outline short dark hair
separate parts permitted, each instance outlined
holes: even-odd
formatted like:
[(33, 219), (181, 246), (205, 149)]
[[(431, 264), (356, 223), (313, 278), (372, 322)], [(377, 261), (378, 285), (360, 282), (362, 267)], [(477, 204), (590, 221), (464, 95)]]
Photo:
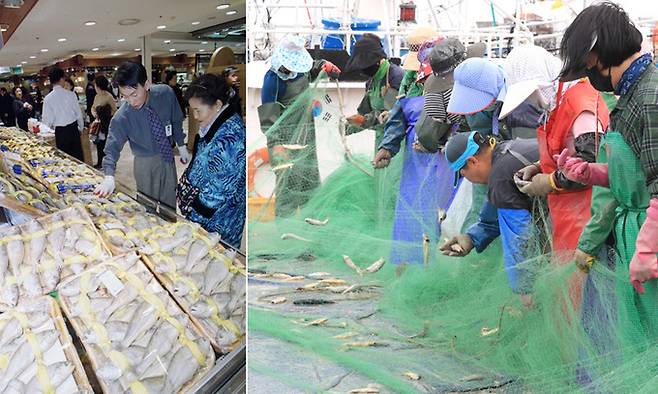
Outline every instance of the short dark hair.
[(87, 77), (88, 82), (94, 82), (95, 78), (95, 74), (93, 73), (89, 73), (88, 72)]
[(165, 73), (165, 74), (164, 82), (167, 84), (174, 78), (176, 77), (177, 73), (175, 70), (167, 70)]
[(109, 82), (107, 78), (105, 76), (101, 75), (97, 77), (96, 77), (94, 81), (96, 86), (97, 87), (102, 90), (112, 93), (110, 90), (109, 86)]
[[(565, 31), (560, 46), (560, 54), (563, 60), (563, 65), (560, 76), (584, 70), (586, 63), (587, 54), (591, 51), (597, 54), (599, 61), (604, 68), (618, 66), (641, 49), (642, 35), (630, 20), (626, 12), (619, 5), (609, 2), (602, 2), (585, 8), (574, 20)], [(591, 47), (593, 38), (596, 38), (596, 43)]]
[(53, 67), (50, 71), (48, 75), (50, 83), (54, 85), (55, 84), (65, 77), (65, 73), (64, 72), (61, 68), (57, 67)]
[(115, 73), (114, 80), (119, 87), (124, 87), (129, 86), (136, 89), (138, 85), (144, 86), (147, 79), (147, 75), (145, 67), (139, 63), (129, 61), (121, 64)]
[(218, 99), (224, 104), (227, 104), (229, 95), (229, 86), (224, 78), (215, 74), (206, 73), (191, 83), (185, 93), (185, 99), (186, 101), (193, 97), (200, 99), (205, 104), (211, 106), (215, 104)]
[(23, 86), (14, 86), (12, 90), (12, 94), (16, 97), (16, 91), (19, 89), (21, 89), (21, 93), (25, 93), (26, 92)]
[(5, 87), (4, 87), (0, 87), (0, 91), (5, 92), (6, 94), (7, 90)]

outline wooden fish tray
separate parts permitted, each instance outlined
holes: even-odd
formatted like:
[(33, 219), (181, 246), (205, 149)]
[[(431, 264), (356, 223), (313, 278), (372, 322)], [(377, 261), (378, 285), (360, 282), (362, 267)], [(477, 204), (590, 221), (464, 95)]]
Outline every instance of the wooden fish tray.
[(48, 314), (53, 323), (58, 334), (58, 338), (61, 345), (61, 349), (67, 362), (74, 367), (72, 374), (74, 380), (77, 387), (75, 391), (80, 393), (89, 394), (94, 393), (89, 382), (80, 359), (76, 351), (60, 309), (57, 303), (52, 297), (45, 296), (37, 298), (10, 310), (0, 315), (0, 322), (7, 321), (16, 318), (17, 314), (30, 307), (43, 303), (45, 308), (44, 312)]
[[(183, 297), (179, 297), (174, 291), (175, 283), (170, 275), (157, 273), (155, 270), (155, 259), (158, 257), (142, 254), (142, 258), (152, 273), (167, 290), (171, 296), (185, 312), (194, 323), (209, 340), (217, 353), (224, 354), (229, 353), (238, 347), (245, 339), (247, 333), (243, 332), (238, 335), (236, 340), (229, 346), (226, 349), (219, 345), (212, 334), (212, 329), (208, 326), (209, 324), (222, 325), (218, 322), (209, 323), (209, 319), (200, 319), (193, 315), (190, 308), (190, 303)], [(243, 277), (246, 282), (246, 277), (243, 267), (234, 267), (240, 271), (235, 274)], [(184, 277), (187, 283), (194, 282), (192, 278), (188, 277)], [(199, 294), (200, 299), (208, 299), (207, 295)], [(227, 317), (221, 316), (220, 320), (228, 320)], [(198, 289), (198, 284), (195, 284)]]
[[(72, 207), (34, 220), (43, 228), (40, 232), (46, 243), (48, 235), (57, 227), (64, 227), (68, 224), (81, 225), (86, 235), (80, 235), (80, 239), (84, 238), (93, 245), (95, 256), (85, 256), (79, 252), (71, 257), (62, 259), (58, 282), (49, 287), (42, 283), (42, 277), (38, 276), (42, 290), (40, 295), (45, 295), (53, 291), (58, 283), (75, 274), (72, 267), (76, 264), (76, 269), (83, 269), (88, 266), (96, 264), (111, 257), (107, 244), (93, 224), (87, 212), (82, 206), (77, 205)], [(30, 250), (30, 238), (36, 236), (29, 231), (30, 222), (18, 226), (14, 226), (0, 231), (0, 248), (3, 248), (9, 262), (4, 274), (5, 282), (0, 284), (0, 290), (4, 291), (5, 286), (15, 282), (18, 286), (18, 304), (24, 299), (28, 299), (23, 281), (25, 274), (20, 272), (29, 268)], [(57, 250), (51, 250), (49, 245), (45, 245), (35, 268), (41, 275), (50, 266), (58, 264), (63, 247)], [(9, 243), (19, 240), (23, 243), (23, 257), (17, 265), (13, 264), (9, 258)], [(4, 299), (0, 299), (0, 312), (13, 307)], [(11, 234), (17, 230), (19, 234)]]
[[(187, 346), (195, 357), (200, 366), (193, 374), (191, 378), (182, 385), (178, 392), (185, 392), (207, 375), (215, 364), (215, 355), (209, 342), (203, 334), (169, 295), (146, 267), (141, 259), (133, 253), (115, 257), (105, 263), (88, 268), (85, 272), (69, 279), (58, 286), (60, 301), (64, 312), (82, 343), (104, 393), (114, 393), (118, 387), (101, 378), (98, 373), (105, 358), (121, 369), (123, 378), (134, 377), (130, 382), (123, 382), (136, 392), (150, 392), (143, 381), (136, 377), (134, 366), (141, 365), (142, 359), (136, 362), (125, 354), (123, 349), (117, 341), (101, 339), (102, 345), (96, 345), (85, 335), (92, 329), (98, 338), (107, 338), (107, 330), (104, 334), (96, 330), (105, 330), (104, 325), (99, 319), (97, 310), (91, 307), (88, 295), (92, 289), (83, 290), (87, 302), (80, 295), (70, 296), (76, 282), (93, 281), (93, 276), (98, 278), (98, 292), (103, 291), (117, 296), (128, 287), (137, 292), (136, 299), (140, 297), (151, 305), (159, 315), (158, 319), (163, 319), (177, 329), (179, 333), (172, 345), (170, 353)], [(140, 332), (133, 343), (144, 340), (144, 332)], [(125, 313), (124, 306), (115, 311)], [(139, 320), (132, 317), (130, 325)], [(163, 380), (168, 376), (168, 371), (164, 371)], [(146, 332), (155, 327), (154, 323)], [(201, 355), (204, 362), (198, 360)], [(146, 354), (153, 349), (147, 349)]]

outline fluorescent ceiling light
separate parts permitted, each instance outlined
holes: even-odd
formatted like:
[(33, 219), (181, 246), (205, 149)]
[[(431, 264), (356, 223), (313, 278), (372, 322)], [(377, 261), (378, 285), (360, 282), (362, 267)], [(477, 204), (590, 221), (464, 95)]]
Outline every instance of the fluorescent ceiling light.
[(168, 50), (171, 52), (174, 52), (175, 50), (176, 49), (172, 48)]
[(87, 21), (83, 24), (86, 26), (92, 26), (96, 25), (96, 21)]
[(230, 10), (232, 11), (227, 11), (226, 14), (228, 15), (232, 15), (237, 14), (237, 11), (235, 10)]
[(36, 59), (36, 56), (32, 55), (33, 56), (29, 56), (30, 59)]
[(171, 40), (164, 40), (164, 43), (167, 44), (171, 43)]
[(219, 10), (225, 9), (230, 7), (230, 5), (228, 4), (220, 4), (222, 5), (218, 5), (216, 8)]
[(199, 21), (195, 21), (190, 24), (194, 25), (198, 25), (201, 23)]
[(124, 42), (127, 40), (125, 38), (121, 38), (116, 41), (118, 42)]
[(156, 28), (160, 30), (165, 29), (166, 29), (167, 26), (165, 25), (160, 25), (156, 27)]
[(65, 38), (60, 38), (56, 41), (60, 42), (64, 42), (68, 40)]
[(48, 52), (48, 49), (44, 49), (46, 48), (39, 50), (42, 52)]
[(97, 48), (92, 48), (92, 51), (99, 51), (99, 48), (95, 47)]

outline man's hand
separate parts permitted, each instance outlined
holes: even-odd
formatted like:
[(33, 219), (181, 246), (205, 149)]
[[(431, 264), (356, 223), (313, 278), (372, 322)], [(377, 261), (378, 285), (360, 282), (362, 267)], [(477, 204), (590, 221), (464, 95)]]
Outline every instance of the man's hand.
[(444, 255), (451, 256), (462, 257), (468, 255), (474, 247), (472, 240), (469, 235), (465, 234), (460, 234), (446, 241), (439, 249)]
[[(530, 182), (518, 188), (523, 193), (533, 197), (544, 197), (554, 190), (549, 179), (554, 175), (550, 174), (545, 174), (541, 173), (543, 174), (538, 174), (533, 177)], [(519, 184), (517, 181), (517, 187)]]
[(383, 110), (378, 116), (378, 122), (381, 124), (385, 124), (387, 121), (389, 117), (389, 111)]
[(585, 274), (589, 273), (595, 260), (595, 257), (577, 248), (574, 257), (575, 263), (578, 269)]
[(414, 150), (415, 150), (421, 153), (431, 153), (421, 144), (417, 141), (415, 141), (412, 146)]
[(386, 167), (390, 164), (391, 156), (392, 158), (391, 152), (383, 148), (380, 148), (374, 158), (373, 165), (374, 168), (382, 168)]
[(182, 145), (177, 147), (180, 155), (180, 160), (182, 164), (186, 164), (189, 162), (190, 158), (189, 152), (188, 151), (186, 145)]
[(115, 187), (115, 183), (114, 176), (106, 175), (103, 181), (95, 188), (94, 193), (95, 194), (100, 197), (105, 197), (109, 195), (114, 191)]
[(528, 181), (532, 180), (533, 177), (541, 172), (541, 170), (538, 164), (531, 164), (517, 171), (515, 175), (519, 178), (524, 181)]

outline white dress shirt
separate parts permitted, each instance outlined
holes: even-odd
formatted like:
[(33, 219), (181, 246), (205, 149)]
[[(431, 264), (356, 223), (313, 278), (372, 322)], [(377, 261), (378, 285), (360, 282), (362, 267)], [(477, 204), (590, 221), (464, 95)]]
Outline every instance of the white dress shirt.
[(52, 90), (44, 99), (43, 107), (42, 122), (52, 128), (69, 125), (77, 120), (79, 130), (82, 131), (84, 127), (84, 121), (81, 109), (77, 97), (75, 93), (64, 88), (59, 85), (55, 85)]

